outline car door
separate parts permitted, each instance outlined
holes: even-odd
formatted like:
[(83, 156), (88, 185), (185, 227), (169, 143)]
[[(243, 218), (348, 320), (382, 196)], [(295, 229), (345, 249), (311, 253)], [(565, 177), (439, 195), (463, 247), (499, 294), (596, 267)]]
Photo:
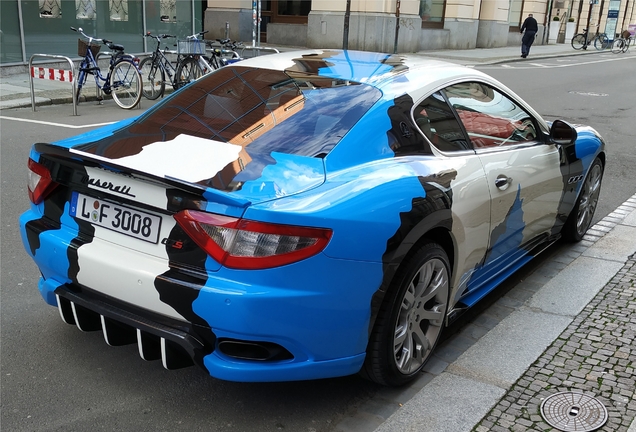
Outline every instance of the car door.
[(530, 258), (527, 252), (547, 239), (555, 223), (563, 190), (563, 179), (560, 167), (559, 149), (554, 145), (546, 142), (537, 120), (516, 101), (491, 85), (480, 82), (464, 82), (447, 87), (444, 92), (457, 114), (484, 169), (491, 197), (490, 206), (490, 234), (488, 250), (480, 273), (469, 285), (469, 290), (483, 284), (504, 273), (516, 261)]

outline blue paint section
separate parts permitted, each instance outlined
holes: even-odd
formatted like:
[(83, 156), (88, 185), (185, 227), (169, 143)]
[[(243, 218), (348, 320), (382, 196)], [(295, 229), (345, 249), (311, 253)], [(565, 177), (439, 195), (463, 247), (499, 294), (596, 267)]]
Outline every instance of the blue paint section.
[(601, 143), (598, 135), (592, 128), (579, 128), (577, 130), (577, 139), (575, 143), (575, 154), (577, 158), (582, 160), (585, 167), (589, 167), (601, 148)]
[(249, 207), (244, 216), (249, 219), (333, 228), (333, 238), (323, 253), (300, 262), (280, 268), (245, 272), (220, 267), (210, 258), (206, 264), (209, 277), (193, 304), (193, 311), (208, 323), (217, 337), (253, 341), (273, 342), (282, 346), (292, 353), (293, 360), (274, 362), (241, 361), (227, 357), (216, 351), (204, 358), (204, 363), (210, 374), (218, 378), (239, 381), (280, 381), (349, 375), (358, 371), (364, 360), (371, 314), (371, 298), (381, 285), (384, 277), (382, 257), (387, 249), (387, 242), (401, 227), (400, 214), (411, 211), (413, 197), (425, 197), (424, 189), (409, 164), (396, 164), (385, 161), (354, 170), (343, 171), (331, 177), (329, 182), (310, 191)]
[(233, 338), (243, 340), (274, 342), (288, 349), (294, 356), (294, 360), (264, 364), (227, 358), (217, 351), (204, 358), (210, 374), (221, 379), (267, 381), (276, 380), (321, 378), (331, 376), (355, 373), (360, 367), (365, 354), (370, 316), (369, 300), (382, 279), (382, 267), (380, 263), (338, 260), (320, 254), (310, 259), (281, 268), (246, 272), (223, 268), (208, 280), (193, 303), (193, 311), (208, 323), (218, 338)]
[(325, 159), (326, 169), (328, 173), (385, 158), (392, 158), (396, 155), (390, 147), (387, 132), (392, 130), (391, 120), (387, 114), (389, 109), (395, 105), (393, 99), (379, 101), (365, 114), (364, 121), (358, 122), (331, 152)]
[(391, 55), (385, 54), (357, 51), (341, 51), (334, 55), (325, 59), (329, 66), (320, 68), (317, 74), (345, 80), (360, 82), (372, 81), (374, 77), (383, 76), (390, 72), (395, 68), (391, 65), (384, 63)]
[[(32, 257), (42, 273), (42, 277), (39, 283), (39, 289), (44, 299), (48, 304), (56, 305), (56, 300), (53, 291), (58, 287), (63, 284), (72, 282), (68, 275), (70, 264), (67, 251), (72, 241), (79, 234), (79, 226), (69, 214), (69, 203), (67, 202), (64, 208), (64, 212), (61, 218), (61, 229), (42, 231), (39, 235), (40, 246)], [(42, 208), (33, 206), (31, 210), (24, 213), (20, 218), (20, 230), (25, 249), (30, 252), (26, 230), (27, 223), (42, 218)]]
[(305, 193), (249, 207), (246, 211), (245, 218), (269, 222), (332, 228), (333, 236), (324, 253), (335, 258), (370, 261), (380, 263), (387, 247), (387, 242), (401, 226), (400, 213), (409, 212), (412, 208), (412, 202), (415, 197), (425, 198), (425, 192), (410, 164), (397, 164), (390, 160), (386, 160), (335, 173), (324, 185)]
[(523, 218), (523, 201), (520, 197), (522, 187), (519, 185), (515, 200), (503, 222), (499, 225), (491, 229), (491, 245), (483, 262), (473, 271), (467, 284), (468, 290), (467, 295), (460, 299), (466, 306), (471, 306), (488, 293), (514, 271), (519, 268), (529, 260), (528, 251), (521, 248), (525, 226)]
[[(286, 195), (301, 192), (317, 186), (323, 183), (325, 179), (325, 172), (322, 158), (316, 158), (276, 152), (272, 152), (271, 156), (275, 162), (264, 167), (261, 175), (258, 179), (246, 181), (235, 194), (248, 200), (257, 202), (279, 198)], [(240, 181), (240, 173), (236, 179)]]

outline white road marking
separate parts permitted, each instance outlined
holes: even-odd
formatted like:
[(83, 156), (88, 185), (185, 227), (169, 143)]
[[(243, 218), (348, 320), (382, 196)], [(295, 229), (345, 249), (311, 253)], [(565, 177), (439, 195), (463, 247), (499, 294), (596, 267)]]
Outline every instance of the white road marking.
[(0, 115), (0, 119), (5, 120), (11, 120), (30, 123), (34, 123), (44, 125), (54, 126), (73, 129), (89, 128), (110, 125), (116, 122), (110, 122), (94, 124), (84, 125), (72, 125), (42, 121), (26, 119), (23, 119), (5, 116)]
[[(556, 65), (554, 64), (543, 64), (541, 65), (533, 63), (526, 63), (527, 66), (516, 66), (513, 64), (492, 65), (484, 66), (476, 65), (480, 69), (496, 69), (500, 68), (521, 69), (535, 69), (539, 66), (546, 68), (561, 68), (586, 65), (600, 63), (604, 63), (614, 61), (633, 60), (635, 56), (629, 55), (631, 56), (623, 56), (619, 57), (613, 56), (603, 56), (603, 59), (599, 60)], [(562, 60), (553, 59), (556, 61), (564, 61)], [(550, 59), (544, 59), (547, 60), (552, 60)]]

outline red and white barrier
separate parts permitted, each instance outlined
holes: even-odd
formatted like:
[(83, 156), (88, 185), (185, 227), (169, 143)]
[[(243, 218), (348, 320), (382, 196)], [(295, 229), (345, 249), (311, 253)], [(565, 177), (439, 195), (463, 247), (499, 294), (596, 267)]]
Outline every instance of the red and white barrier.
[(69, 83), (73, 81), (73, 71), (71, 70), (56, 69), (52, 68), (35, 67), (31, 67), (31, 77), (35, 78), (52, 80), (64, 82), (69, 82)]

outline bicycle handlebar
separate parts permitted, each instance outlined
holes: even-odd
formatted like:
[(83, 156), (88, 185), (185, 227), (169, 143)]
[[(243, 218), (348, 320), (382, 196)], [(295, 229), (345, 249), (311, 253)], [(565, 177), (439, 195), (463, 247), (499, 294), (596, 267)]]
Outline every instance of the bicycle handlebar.
[(112, 43), (112, 41), (109, 41), (105, 39), (101, 39), (92, 37), (87, 35), (84, 33), (82, 28), (80, 27), (77, 29), (73, 27), (70, 27), (71, 30), (79, 33), (87, 39), (89, 40), (89, 44), (94, 41), (97, 41), (103, 43), (103, 44)]
[(198, 37), (200, 37), (209, 32), (209, 31), (205, 30), (207, 31), (202, 31), (189, 36), (186, 36), (186, 39), (198, 39)]

